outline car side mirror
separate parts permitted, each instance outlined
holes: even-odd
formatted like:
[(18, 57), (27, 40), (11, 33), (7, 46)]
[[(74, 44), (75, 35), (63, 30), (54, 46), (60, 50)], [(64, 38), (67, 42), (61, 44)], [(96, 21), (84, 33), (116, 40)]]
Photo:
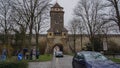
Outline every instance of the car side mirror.
[(85, 63), (84, 59), (80, 59), (77, 61), (81, 64), (85, 64)]
[(82, 59), (78, 59), (78, 61), (85, 61)]

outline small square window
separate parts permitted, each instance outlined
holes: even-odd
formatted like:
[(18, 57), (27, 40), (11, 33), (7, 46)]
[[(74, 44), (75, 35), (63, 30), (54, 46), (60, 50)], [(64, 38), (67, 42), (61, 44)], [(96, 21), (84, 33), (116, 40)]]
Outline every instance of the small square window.
[(49, 33), (50, 36), (53, 34)]
[(64, 33), (64, 36), (66, 36), (66, 33)]

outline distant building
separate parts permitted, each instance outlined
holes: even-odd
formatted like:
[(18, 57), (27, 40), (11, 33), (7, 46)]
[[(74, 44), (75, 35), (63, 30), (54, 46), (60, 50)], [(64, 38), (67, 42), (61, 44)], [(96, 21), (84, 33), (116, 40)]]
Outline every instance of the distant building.
[[(74, 47), (73, 46), (73, 36), (72, 34), (68, 34), (68, 30), (64, 27), (64, 14), (63, 7), (61, 7), (57, 2), (52, 8), (51, 6), (50, 17), (50, 22), (51, 20), (50, 25), (50, 27), (48, 31), (47, 32), (47, 36), (46, 34), (44, 35), (40, 35), (39, 42), (42, 42), (40, 41), (44, 42), (45, 46), (46, 44), (45, 53), (53, 53), (53, 51), (59, 50), (64, 52), (65, 53), (69, 53), (71, 52), (71, 48), (70, 46)], [(89, 42), (88, 35), (82, 35), (83, 37), (82, 46), (81, 48), (80, 38), (81, 40), (81, 35), (76, 35), (76, 43), (75, 41), (76, 45), (76, 51), (78, 51), (83, 50), (81, 49), (86, 47), (84, 45)], [(120, 45), (120, 41), (119, 38), (120, 40), (120, 35), (108, 35), (109, 40), (110, 40), (114, 41)], [(103, 46), (106, 47), (107, 47), (108, 46)], [(33, 41), (35, 40), (34, 38)], [(105, 40), (104, 38), (103, 40)], [(108, 48), (104, 48), (106, 49)]]
[(50, 28), (47, 32), (47, 45), (46, 52), (49, 52), (50, 49), (50, 51), (54, 49), (54, 47), (58, 46), (59, 47), (61, 48), (59, 50), (63, 51), (65, 49), (69, 50), (68, 49), (67, 45), (68, 35), (68, 31), (64, 26), (64, 14), (63, 7), (62, 7), (57, 3), (52, 7), (51, 8), (50, 15), (51, 19)]
[[(64, 14), (63, 7), (62, 7), (57, 3), (52, 7), (51, 8), (50, 15), (51, 19), (50, 28), (47, 32), (47, 46), (45, 51), (46, 53), (49, 52), (53, 52), (54, 49), (57, 45), (59, 48), (59, 50), (66, 52), (64, 53), (68, 53), (72, 50), (70, 50), (70, 46), (73, 46), (73, 35), (68, 34), (68, 30), (64, 27)], [(81, 35), (76, 35), (76, 51), (78, 51), (82, 50), (81, 45), (80, 42)], [(88, 35), (83, 35), (83, 39), (82, 44), (84, 45), (89, 42), (89, 40), (87, 36)], [(113, 37), (115, 42), (115, 38), (116, 40), (116, 41), (120, 42), (119, 37), (120, 39), (120, 35), (111, 35), (108, 37), (112, 39)], [(85, 47), (86, 46), (82, 46), (84, 49)]]

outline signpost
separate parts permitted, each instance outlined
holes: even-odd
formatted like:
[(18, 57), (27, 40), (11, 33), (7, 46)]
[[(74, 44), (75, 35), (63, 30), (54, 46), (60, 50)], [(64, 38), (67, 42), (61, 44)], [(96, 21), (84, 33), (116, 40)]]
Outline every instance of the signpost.
[(7, 52), (6, 49), (3, 49), (2, 54), (0, 57), (0, 61), (5, 61), (6, 59)]
[(0, 57), (0, 61), (5, 61), (6, 59), (6, 55), (1, 55)]
[(22, 60), (23, 56), (22, 53), (19, 53), (18, 55), (18, 59), (19, 61)]

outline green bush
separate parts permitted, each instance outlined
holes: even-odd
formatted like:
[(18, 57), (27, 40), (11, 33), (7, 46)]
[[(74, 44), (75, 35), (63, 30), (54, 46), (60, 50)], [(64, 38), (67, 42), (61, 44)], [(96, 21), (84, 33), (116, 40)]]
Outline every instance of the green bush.
[(28, 68), (28, 63), (26, 62), (21, 61), (17, 61), (15, 62), (0, 62), (0, 68)]
[(120, 59), (116, 58), (110, 58), (113, 62), (120, 63)]

